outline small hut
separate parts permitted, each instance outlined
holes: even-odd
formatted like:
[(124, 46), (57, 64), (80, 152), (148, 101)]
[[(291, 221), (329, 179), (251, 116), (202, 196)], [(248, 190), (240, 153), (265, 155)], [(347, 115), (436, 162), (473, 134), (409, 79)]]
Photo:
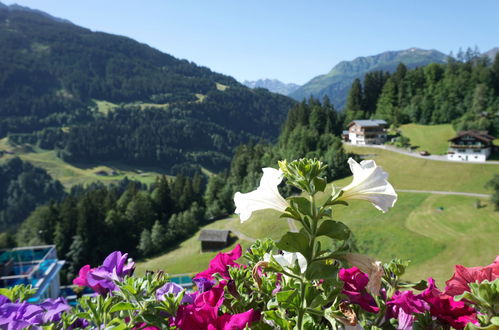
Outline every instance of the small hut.
[(223, 230), (205, 229), (200, 232), (199, 239), (201, 242), (201, 252), (213, 251), (220, 250), (228, 246), (229, 242), (229, 230)]

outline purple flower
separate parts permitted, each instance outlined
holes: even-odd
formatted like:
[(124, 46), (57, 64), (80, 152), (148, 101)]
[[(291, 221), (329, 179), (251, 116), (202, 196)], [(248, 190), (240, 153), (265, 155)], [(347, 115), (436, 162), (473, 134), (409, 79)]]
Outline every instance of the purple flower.
[(12, 302), (5, 296), (3, 295), (0, 295), (0, 306), (4, 305), (4, 304)]
[(67, 304), (66, 299), (60, 297), (56, 299), (48, 299), (38, 306), (42, 307), (45, 310), (45, 314), (43, 316), (43, 323), (55, 322), (59, 322), (61, 320), (61, 316), (62, 312), (71, 310), (71, 306)]
[(132, 262), (128, 264), (125, 264), (128, 255), (127, 253), (123, 254), (119, 251), (115, 251), (105, 258), (102, 266), (87, 271), (86, 278), (88, 285), (98, 292), (103, 295), (118, 289), (114, 281), (122, 281), (126, 275), (131, 275), (134, 269), (135, 264)]
[(13, 303), (5, 297), (1, 295), (0, 300), (1, 301), (0, 308), (0, 328), (12, 330), (17, 329), (23, 329), (32, 326), (38, 326), (47, 323), (60, 321), (62, 312), (72, 309), (63, 298), (49, 299), (38, 305), (25, 302), (17, 302)]
[(209, 290), (215, 285), (215, 281), (209, 279), (204, 277), (197, 277), (199, 278), (195, 278), (192, 280), (195, 285), (197, 288), (199, 293), (201, 293), (205, 292)]
[(38, 325), (42, 324), (43, 318), (44, 309), (39, 306), (25, 302), (20, 303), (6, 303), (0, 306), (0, 328), (5, 329), (12, 330), (23, 329), (31, 326), (32, 325)]
[[(166, 300), (165, 299), (165, 295), (169, 295), (178, 296), (184, 289), (183, 287), (175, 283), (171, 282), (167, 283), (157, 290), (155, 295), (157, 300), (162, 301)], [(194, 294), (188, 294), (186, 293), (182, 299), (181, 303), (193, 303), (195, 296)]]
[(82, 329), (84, 329), (89, 326), (89, 322), (86, 320), (81, 318), (77, 318), (68, 328), (67, 330)]

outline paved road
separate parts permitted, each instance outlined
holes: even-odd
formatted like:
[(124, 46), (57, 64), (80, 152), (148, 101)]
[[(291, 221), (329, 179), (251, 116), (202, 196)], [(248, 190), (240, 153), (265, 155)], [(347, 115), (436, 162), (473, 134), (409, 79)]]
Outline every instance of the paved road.
[(438, 161), (448, 162), (453, 163), (459, 163), (480, 164), (484, 164), (486, 165), (491, 164), (495, 164), (495, 165), (499, 164), (499, 161), (474, 162), (456, 161), (452, 161), (447, 159), (445, 155), (437, 155), (421, 156), (418, 152), (410, 151), (392, 146), (388, 145), (371, 145), (373, 144), (365, 145), (360, 145), (348, 143), (343, 143), (353, 147), (362, 147), (375, 148), (387, 150), (395, 152), (416, 158), (427, 159)]

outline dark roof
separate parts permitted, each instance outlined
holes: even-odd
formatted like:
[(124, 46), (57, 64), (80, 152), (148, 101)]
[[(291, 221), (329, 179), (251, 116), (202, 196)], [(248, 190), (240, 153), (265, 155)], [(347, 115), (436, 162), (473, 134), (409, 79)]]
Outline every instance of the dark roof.
[(219, 230), (205, 229), (203, 230), (202, 230), (199, 236), (199, 240), (201, 241), (220, 242), (227, 242), (228, 237), (229, 233), (229, 230)]
[(488, 134), (488, 131), (468, 130), (466, 131), (460, 131), (457, 136), (451, 139), (448, 140), (450, 141), (454, 141), (459, 139), (464, 136), (471, 136), (476, 138), (486, 143), (491, 143), (495, 138), (495, 137)]
[(374, 120), (355, 120), (349, 123), (348, 126), (349, 127), (355, 124), (356, 124), (362, 127), (376, 127), (382, 125), (387, 125), (386, 121), (382, 120), (372, 119)]

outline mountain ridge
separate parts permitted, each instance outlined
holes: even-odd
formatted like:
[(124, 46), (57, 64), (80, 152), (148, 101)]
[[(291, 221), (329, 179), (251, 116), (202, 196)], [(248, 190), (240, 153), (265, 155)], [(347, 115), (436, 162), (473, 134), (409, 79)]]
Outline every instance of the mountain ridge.
[[(0, 130), (0, 137), (19, 133), (18, 142), (27, 141), (41, 145), (48, 149), (57, 148), (67, 151), (68, 159), (99, 161), (110, 154), (96, 152), (97, 148), (115, 150), (124, 153), (133, 153), (135, 163), (149, 159), (148, 165), (158, 165), (166, 160), (180, 159), (196, 163), (199, 153), (209, 153), (208, 158), (229, 159), (236, 146), (252, 139), (275, 139), (289, 108), (295, 103), (291, 98), (261, 89), (251, 90), (232, 77), (215, 72), (184, 59), (180, 59), (127, 37), (92, 31), (86, 28), (56, 20), (36, 10), (12, 10), (3, 5), (0, 9), (0, 41), (2, 45), (0, 56)], [(83, 150), (93, 143), (82, 142), (104, 136), (97, 128), (104, 130), (119, 124), (111, 121), (117, 115), (95, 112), (95, 100), (115, 103), (118, 109), (130, 105), (138, 111), (147, 109), (148, 113), (123, 111), (119, 116), (121, 127), (113, 127), (120, 136), (93, 141), (94, 150)], [(146, 121), (156, 118), (155, 127), (164, 135), (158, 135)], [(155, 146), (146, 146), (139, 138), (157, 142)], [(136, 127), (132, 119), (141, 121), (145, 126)], [(94, 129), (94, 135), (84, 137), (90, 129)], [(128, 133), (123, 124), (131, 129)], [(167, 123), (169, 131), (164, 129)]]
[(246, 80), (242, 83), (246, 86), (250, 88), (263, 88), (267, 89), (272, 92), (277, 93), (284, 95), (288, 95), (293, 92), (301, 86), (294, 83), (285, 83), (277, 79), (271, 79), (265, 78), (267, 79), (259, 79), (255, 81), (250, 81)]
[(425, 65), (431, 63), (445, 63), (447, 55), (435, 50), (426, 50), (414, 47), (408, 49), (396, 51), (386, 51), (377, 55), (356, 57), (353, 61), (342, 61), (335, 65), (328, 73), (314, 77), (308, 82), (289, 95), (298, 101), (311, 96), (320, 99), (327, 95), (330, 99), (332, 104), (337, 108), (341, 108), (345, 105), (347, 93), (354, 79), (362, 77), (368, 72), (379, 70), (393, 72), (399, 63), (404, 63), (408, 68), (412, 68)]

